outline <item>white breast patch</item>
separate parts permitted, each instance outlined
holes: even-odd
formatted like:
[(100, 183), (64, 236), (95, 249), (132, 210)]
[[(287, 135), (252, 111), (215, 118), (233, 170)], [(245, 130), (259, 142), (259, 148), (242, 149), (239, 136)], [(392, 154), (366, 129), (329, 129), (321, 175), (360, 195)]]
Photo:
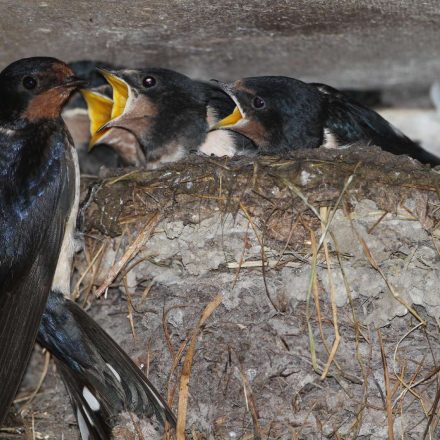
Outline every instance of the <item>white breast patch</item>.
[(206, 138), (203, 144), (199, 147), (199, 151), (207, 155), (223, 156), (227, 156), (231, 157), (236, 154), (236, 149), (234, 139), (232, 133), (226, 130), (215, 130), (208, 133)]
[(68, 298), (70, 294), (70, 284), (72, 261), (75, 249), (75, 240), (74, 235), (76, 227), (76, 222), (78, 213), (80, 192), (80, 173), (77, 152), (74, 146), (70, 146), (73, 161), (75, 169), (75, 196), (71, 211), (65, 228), (65, 232), (59, 257), (55, 273), (52, 284), (52, 290), (56, 290), (62, 293)]

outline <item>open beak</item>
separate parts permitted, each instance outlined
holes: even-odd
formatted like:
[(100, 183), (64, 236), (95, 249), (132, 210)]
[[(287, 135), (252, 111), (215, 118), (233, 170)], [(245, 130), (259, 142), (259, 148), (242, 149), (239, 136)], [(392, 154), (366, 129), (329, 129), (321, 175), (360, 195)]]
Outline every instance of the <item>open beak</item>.
[(90, 121), (90, 125), (91, 139), (89, 145), (89, 151), (93, 148), (110, 128), (107, 124), (122, 115), (125, 109), (127, 101), (129, 97), (129, 89), (127, 83), (112, 72), (99, 68), (98, 70), (112, 87), (113, 95), (113, 100), (103, 95), (87, 90), (82, 90), (81, 92), (85, 99), (87, 104)]
[(92, 149), (94, 145), (98, 143), (99, 139), (105, 134), (106, 130), (98, 131), (99, 129), (111, 119), (113, 103), (111, 99), (103, 95), (84, 89), (81, 92), (87, 104), (90, 121), (90, 128), (91, 138), (89, 144), (89, 151)]
[(110, 119), (114, 119), (122, 115), (125, 109), (126, 104), (129, 97), (129, 88), (127, 83), (123, 80), (113, 73), (107, 70), (103, 69), (98, 69), (107, 81), (112, 87), (113, 91), (113, 105)]
[(231, 114), (227, 116), (211, 127), (210, 130), (214, 130), (222, 128), (225, 128), (233, 126), (243, 119), (243, 116), (238, 106), (236, 106)]
[(234, 127), (238, 122), (246, 118), (245, 117), (244, 113), (235, 95), (234, 90), (232, 85), (216, 80), (211, 79), (211, 81), (215, 82), (216, 86), (229, 96), (235, 103), (236, 105), (232, 113), (210, 127), (210, 131), (218, 129)]

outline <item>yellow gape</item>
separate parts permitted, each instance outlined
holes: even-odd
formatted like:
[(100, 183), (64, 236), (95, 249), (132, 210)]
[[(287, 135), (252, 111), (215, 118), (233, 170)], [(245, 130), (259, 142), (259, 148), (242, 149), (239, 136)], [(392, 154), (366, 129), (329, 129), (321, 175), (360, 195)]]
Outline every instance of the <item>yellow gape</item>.
[(113, 74), (103, 69), (98, 69), (112, 87), (113, 91), (113, 105), (111, 113), (111, 119), (114, 119), (120, 116), (124, 111), (129, 94), (129, 90), (127, 85), (124, 81)]
[(238, 121), (240, 121), (243, 117), (238, 107), (236, 106), (231, 114), (227, 116), (223, 119), (210, 128), (212, 129), (210, 130), (226, 127), (235, 125)]
[(113, 101), (109, 98), (98, 93), (83, 89), (81, 92), (87, 104), (90, 123), (90, 128), (91, 138), (89, 144), (89, 152), (104, 134), (107, 130), (103, 130), (97, 133), (98, 129), (100, 128), (110, 120), (112, 116)]

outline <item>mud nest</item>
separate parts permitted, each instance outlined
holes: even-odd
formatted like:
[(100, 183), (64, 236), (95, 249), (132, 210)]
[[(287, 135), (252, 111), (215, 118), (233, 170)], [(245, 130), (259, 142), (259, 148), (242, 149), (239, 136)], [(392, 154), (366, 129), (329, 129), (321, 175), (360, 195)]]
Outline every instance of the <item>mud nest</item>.
[[(369, 146), (337, 151), (328, 150), (298, 151), (289, 160), (272, 157), (224, 159), (195, 156), (161, 170), (150, 171), (130, 169), (108, 171), (103, 179), (83, 179), (83, 203), (80, 219), (82, 250), (75, 256), (74, 296), (136, 361), (179, 413), (187, 438), (252, 439), (336, 439), (437, 438), (440, 352), (439, 327), (440, 303), (438, 223), (440, 219), (440, 174), (405, 157), (396, 157)], [(45, 383), (28, 405), (24, 424), (43, 438), (78, 438), (66, 395), (52, 365)], [(28, 397), (42, 373), (42, 358), (37, 349), (21, 394)]]

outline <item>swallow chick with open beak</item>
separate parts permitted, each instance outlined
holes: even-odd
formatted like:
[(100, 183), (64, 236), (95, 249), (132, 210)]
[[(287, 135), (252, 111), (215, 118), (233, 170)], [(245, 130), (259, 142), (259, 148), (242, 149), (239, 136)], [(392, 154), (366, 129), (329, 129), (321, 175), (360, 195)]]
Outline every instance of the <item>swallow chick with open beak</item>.
[(439, 158), (424, 150), (374, 111), (356, 102), (332, 87), (322, 84), (306, 83), (293, 78), (273, 76), (243, 78), (231, 84), (220, 84), (237, 106), (230, 115), (211, 127), (212, 130), (221, 129), (229, 130), (247, 136), (258, 148), (259, 152), (270, 154), (287, 154), (290, 150), (321, 147), (340, 148), (359, 143), (379, 146), (384, 150), (397, 155), (405, 154), (424, 163), (435, 165), (440, 164)]
[(53, 58), (37, 57), (20, 60), (6, 67), (0, 74), (0, 304), (0, 426), (19, 386), (35, 341), (39, 325), (53, 281), (65, 231), (74, 206), (77, 186), (74, 151), (70, 136), (60, 116), (62, 107), (72, 92), (82, 84), (66, 64)]
[[(209, 126), (215, 123), (232, 110), (234, 103), (216, 84), (193, 80), (177, 72), (159, 68), (141, 70), (101, 71), (113, 89), (113, 97), (112, 102), (102, 95), (85, 91), (84, 95), (87, 101), (91, 123), (91, 145), (101, 142), (110, 144), (121, 153), (121, 145), (129, 143), (121, 140), (121, 133), (125, 132), (132, 136), (131, 144), (132, 148), (130, 156), (125, 153), (125, 161), (132, 164), (155, 168), (164, 163), (177, 161), (185, 156), (191, 151), (199, 151), (206, 154), (223, 155), (231, 156), (238, 152), (255, 150), (254, 146), (246, 137), (232, 133), (208, 133)], [(100, 126), (106, 118), (106, 123)]]

